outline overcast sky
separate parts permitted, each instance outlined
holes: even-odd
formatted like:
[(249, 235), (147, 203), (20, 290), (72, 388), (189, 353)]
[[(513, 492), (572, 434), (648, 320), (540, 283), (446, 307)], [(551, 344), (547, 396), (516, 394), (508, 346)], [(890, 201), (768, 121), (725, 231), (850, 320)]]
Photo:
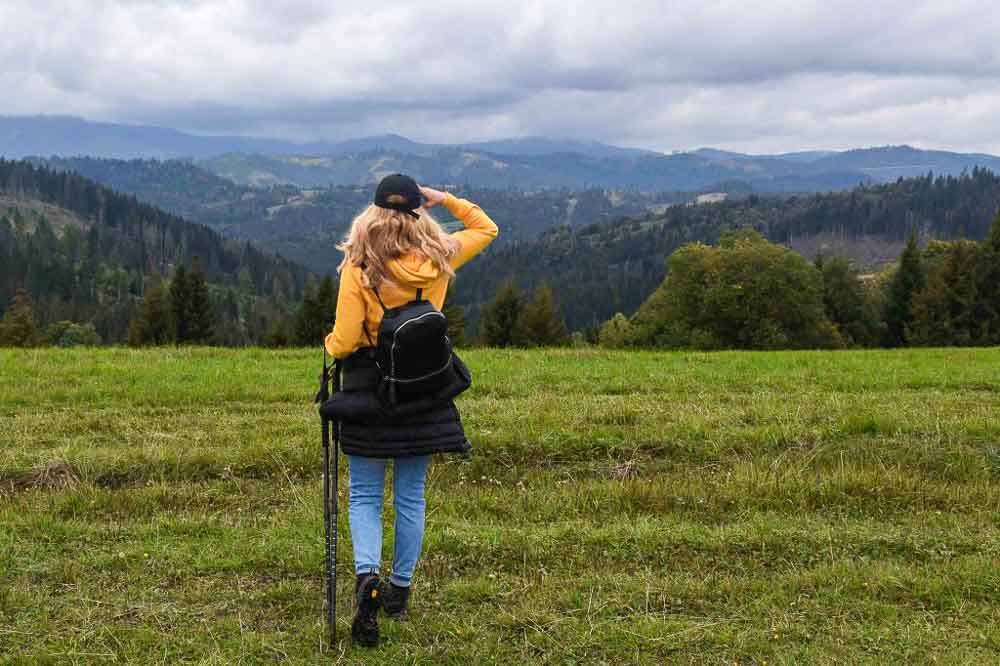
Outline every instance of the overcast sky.
[(424, 0), (0, 0), (0, 114), (68, 113), (96, 120), (163, 125), (200, 133), (247, 134), (307, 140), (338, 139), (393, 131), (421, 141), (458, 142), (530, 135), (560, 136), (668, 151), (706, 146), (759, 152), (897, 144), (1000, 153), (1000, 11), (993, 0), (740, 1)]

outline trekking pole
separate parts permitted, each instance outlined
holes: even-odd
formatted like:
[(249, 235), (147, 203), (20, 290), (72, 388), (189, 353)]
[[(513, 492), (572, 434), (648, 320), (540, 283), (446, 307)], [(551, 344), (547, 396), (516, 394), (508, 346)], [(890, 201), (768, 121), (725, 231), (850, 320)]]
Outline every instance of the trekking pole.
[[(331, 648), (336, 645), (336, 571), (338, 507), (339, 437), (339, 422), (334, 422), (333, 427), (334, 431), (332, 481), (330, 459), (330, 421), (322, 412), (322, 403), (329, 399), (329, 375), (331, 368), (328, 367), (326, 351), (324, 346), (322, 374), (320, 380), (320, 389), (316, 396), (316, 400), (321, 406), (323, 458), (323, 482), (325, 541), (325, 568), (328, 634)], [(334, 391), (339, 390), (340, 382), (339, 374), (340, 366), (339, 361), (335, 361), (333, 369), (334, 375)]]

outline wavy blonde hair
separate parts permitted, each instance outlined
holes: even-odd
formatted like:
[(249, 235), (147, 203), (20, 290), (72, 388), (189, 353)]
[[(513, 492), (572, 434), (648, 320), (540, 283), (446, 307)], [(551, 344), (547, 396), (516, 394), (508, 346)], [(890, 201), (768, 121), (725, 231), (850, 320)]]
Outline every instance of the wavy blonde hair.
[(337, 246), (345, 255), (337, 271), (350, 264), (363, 267), (362, 281), (365, 287), (376, 287), (389, 278), (387, 264), (391, 260), (416, 252), (428, 259), (442, 272), (451, 277), (455, 276), (449, 260), (458, 253), (460, 246), (423, 207), (416, 209), (420, 219), (415, 219), (406, 213), (369, 204), (354, 220), (344, 242)]

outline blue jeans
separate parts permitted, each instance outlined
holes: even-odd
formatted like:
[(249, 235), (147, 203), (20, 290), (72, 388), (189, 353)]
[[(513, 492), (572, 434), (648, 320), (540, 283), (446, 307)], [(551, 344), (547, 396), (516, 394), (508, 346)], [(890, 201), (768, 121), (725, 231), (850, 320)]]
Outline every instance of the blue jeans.
[[(425, 522), (425, 499), (424, 494), (426, 474), (430, 458), (426, 456), (393, 458), (393, 492), (395, 513), (393, 566), (390, 581), (397, 586), (408, 587), (421, 551)], [(349, 519), (356, 573), (379, 572), (382, 552), (382, 509), (385, 473), (388, 459), (348, 455), (350, 483)]]

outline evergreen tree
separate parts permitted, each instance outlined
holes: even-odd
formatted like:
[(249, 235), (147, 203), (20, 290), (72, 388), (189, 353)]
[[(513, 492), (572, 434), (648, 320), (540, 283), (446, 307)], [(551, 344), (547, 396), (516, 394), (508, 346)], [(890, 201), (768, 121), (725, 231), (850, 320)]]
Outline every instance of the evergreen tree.
[(310, 279), (305, 288), (302, 301), (296, 314), (293, 326), (293, 342), (300, 346), (314, 346), (320, 344), (332, 330), (335, 317), (336, 297), (336, 291), (331, 276), (325, 276), (317, 290), (314, 280)]
[(197, 344), (207, 344), (212, 340), (214, 329), (214, 313), (206, 281), (199, 262), (195, 258), (188, 279), (190, 292), (187, 311), (188, 322), (187, 327), (188, 341)]
[(522, 305), (522, 295), (511, 279), (501, 286), (493, 300), (484, 306), (480, 322), (480, 334), (485, 345), (493, 347), (507, 347), (515, 345), (516, 329), (518, 318)]
[(34, 347), (43, 344), (44, 340), (36, 319), (32, 302), (24, 290), (18, 290), (0, 322), (0, 347)]
[(540, 346), (559, 346), (567, 344), (569, 335), (566, 325), (558, 310), (551, 287), (543, 281), (535, 289), (530, 300), (522, 306), (518, 314), (515, 330), (515, 343), (521, 346), (533, 347)]
[(911, 233), (900, 259), (899, 266), (889, 284), (886, 307), (887, 340), (888, 346), (905, 346), (907, 342), (907, 327), (913, 323), (913, 300), (916, 294), (924, 288), (925, 282), (924, 269), (915, 233)]
[(148, 288), (129, 327), (128, 344), (134, 346), (164, 345), (172, 341), (172, 333), (170, 300), (165, 284), (157, 278), (154, 283)]
[(879, 318), (873, 302), (860, 278), (859, 274), (848, 259), (837, 257), (830, 258), (818, 256), (815, 263), (822, 276), (824, 305), (827, 316), (847, 346), (876, 346), (879, 341)]
[(289, 327), (287, 321), (283, 318), (279, 317), (272, 320), (265, 334), (262, 343), (267, 347), (277, 348), (286, 347), (292, 344), (293, 338), (289, 331)]
[(186, 268), (181, 263), (175, 270), (169, 289), (169, 301), (171, 317), (171, 339), (178, 344), (185, 344), (190, 340), (189, 325), (189, 317), (191, 297), (191, 287)]
[(311, 346), (317, 343), (316, 329), (318, 316), (318, 305), (316, 295), (315, 283), (310, 279), (305, 288), (302, 300), (295, 317), (293, 338), (295, 343), (300, 346)]
[(448, 324), (448, 335), (452, 343), (452, 347), (464, 347), (467, 343), (465, 331), (466, 327), (465, 312), (463, 308), (451, 304), (446, 301), (442, 312), (446, 317)]
[(317, 302), (319, 311), (321, 314), (321, 339), (325, 339), (325, 336), (331, 332), (335, 322), (336, 314), (336, 304), (338, 296), (337, 289), (333, 279), (330, 275), (326, 275), (321, 282), (317, 295)]
[(977, 265), (980, 248), (977, 243), (971, 241), (935, 242), (928, 245), (924, 253), (924, 261), (926, 269), (926, 286), (914, 295), (912, 308), (913, 318), (906, 330), (907, 342), (914, 345), (941, 346), (960, 346), (976, 344), (978, 330), (975, 309), (977, 290), (974, 272), (969, 268)]
[(974, 308), (974, 316), (976, 323), (976, 344), (991, 346), (1000, 344), (1000, 211), (998, 211), (993, 221), (989, 234), (981, 246), (974, 270), (975, 274), (976, 296)]

